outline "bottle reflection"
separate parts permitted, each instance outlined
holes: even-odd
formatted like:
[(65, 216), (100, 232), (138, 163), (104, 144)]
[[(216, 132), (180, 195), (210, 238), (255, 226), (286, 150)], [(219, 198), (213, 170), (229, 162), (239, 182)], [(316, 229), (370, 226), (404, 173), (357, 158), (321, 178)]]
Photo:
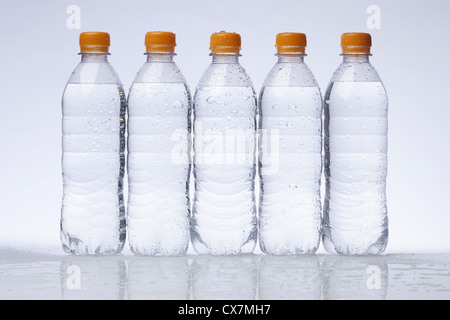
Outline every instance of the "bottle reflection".
[(344, 256), (328, 255), (306, 256), (269, 256), (253, 255), (224, 257), (202, 256), (172, 257), (135, 257), (131, 256), (103, 257), (78, 257), (32, 256), (22, 257), (11, 255), (0, 262), (0, 299), (14, 300), (45, 299), (86, 300), (158, 299), (163, 300), (177, 299), (181, 300), (198, 299), (250, 300), (255, 299), (267, 300), (310, 299), (334, 300), (339, 299), (389, 299), (394, 300), (405, 299), (446, 299), (450, 293), (450, 279), (448, 269), (450, 262), (450, 254), (436, 254), (423, 255), (396, 254), (380, 256)]
[(69, 257), (61, 262), (60, 273), (62, 296), (62, 300), (122, 300), (126, 299), (126, 289), (127, 279), (126, 266), (124, 261), (115, 257), (105, 257), (100, 259), (97, 257)]
[(245, 255), (241, 256), (230, 256), (226, 257), (210, 256), (198, 256), (194, 257), (190, 268), (190, 279), (191, 299), (208, 300), (251, 300), (256, 299), (257, 281), (257, 263), (258, 257), (254, 255)]
[(188, 261), (186, 257), (134, 257), (129, 261), (128, 284), (128, 299), (133, 300), (184, 300), (188, 299), (188, 282), (189, 276), (188, 265)]
[(364, 256), (360, 257), (350, 256), (348, 257), (331, 255), (323, 257), (321, 269), (323, 294), (322, 298), (326, 300), (351, 300), (355, 299), (362, 300), (385, 300), (387, 295), (388, 285), (388, 265), (384, 256)]
[(321, 298), (320, 273), (319, 267), (320, 263), (318, 256), (263, 256), (259, 265), (259, 274), (258, 285), (259, 299), (264, 300), (316, 300)]

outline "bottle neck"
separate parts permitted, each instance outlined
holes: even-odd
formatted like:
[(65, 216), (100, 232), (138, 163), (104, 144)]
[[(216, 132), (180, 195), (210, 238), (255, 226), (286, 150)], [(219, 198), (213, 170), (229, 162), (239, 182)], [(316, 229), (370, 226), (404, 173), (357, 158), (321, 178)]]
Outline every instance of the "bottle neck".
[(211, 54), (212, 58), (212, 63), (225, 64), (235, 64), (239, 63), (239, 58), (240, 54), (219, 54), (215, 53), (217, 54)]
[(342, 54), (344, 63), (367, 63), (371, 62), (369, 60), (370, 54)]
[(278, 56), (278, 63), (302, 63), (304, 62), (304, 58), (306, 55), (302, 53), (288, 53), (290, 54), (284, 53), (279, 53), (275, 55)]
[(168, 52), (169, 53), (160, 53), (153, 52), (149, 53), (146, 53), (147, 57), (147, 62), (152, 62), (169, 63), (173, 62), (173, 57), (177, 54)]
[(107, 62), (109, 53), (93, 53), (89, 52), (91, 53), (81, 53), (81, 61), (84, 62)]

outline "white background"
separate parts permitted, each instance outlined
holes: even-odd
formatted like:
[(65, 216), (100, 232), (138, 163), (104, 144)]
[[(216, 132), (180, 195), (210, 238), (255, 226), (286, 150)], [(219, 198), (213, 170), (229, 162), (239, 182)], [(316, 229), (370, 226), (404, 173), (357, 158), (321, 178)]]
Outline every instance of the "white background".
[[(308, 0), (229, 0), (225, 1), (205, 0), (132, 0), (126, 1), (48, 0), (44, 1), (2, 0), (0, 4), (0, 80), (1, 96), (0, 218), (0, 246), (16, 244), (33, 247), (59, 246), (59, 223), (62, 189), (61, 164), (61, 96), (67, 79), (79, 61), (78, 36), (82, 31), (105, 31), (111, 34), (112, 43), (110, 60), (128, 90), (137, 71), (144, 62), (144, 36), (147, 31), (161, 30), (175, 32), (177, 36), (177, 62), (193, 91), (202, 73), (209, 63), (209, 38), (211, 33), (222, 30), (238, 32), (243, 37), (242, 65), (246, 68), (258, 92), (268, 71), (276, 61), (274, 43), (277, 32), (304, 32), (308, 35), (307, 63), (315, 74), (323, 93), (332, 74), (341, 61), (339, 43), (341, 33), (350, 31), (371, 32), (373, 37), (373, 62), (385, 84), (390, 99), (388, 201), (390, 224), (390, 243), (387, 252), (450, 252), (449, 169), (450, 103), (446, 96), (450, 90), (450, 66), (448, 36), (450, 29), (450, 1), (442, 0), (419, 1), (415, 0), (345, 0)], [(81, 10), (81, 30), (67, 29), (66, 21), (70, 16), (65, 12), (70, 5), (78, 5)], [(369, 5), (378, 5), (381, 10), (381, 30), (369, 30), (366, 22), (370, 15), (366, 12)]]

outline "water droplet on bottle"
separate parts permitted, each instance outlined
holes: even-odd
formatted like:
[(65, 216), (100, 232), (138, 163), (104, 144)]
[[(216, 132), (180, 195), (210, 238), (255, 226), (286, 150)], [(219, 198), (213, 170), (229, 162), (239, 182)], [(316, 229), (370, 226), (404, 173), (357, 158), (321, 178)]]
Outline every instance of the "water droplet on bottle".
[(210, 97), (208, 97), (206, 101), (211, 104), (212, 104), (216, 101), (215, 100), (211, 95)]

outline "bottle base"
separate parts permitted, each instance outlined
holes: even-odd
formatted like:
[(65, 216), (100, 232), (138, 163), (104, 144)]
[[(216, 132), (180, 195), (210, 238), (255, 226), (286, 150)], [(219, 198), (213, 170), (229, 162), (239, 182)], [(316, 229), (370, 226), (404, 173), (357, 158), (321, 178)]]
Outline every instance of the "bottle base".
[(303, 248), (301, 247), (287, 247), (272, 249), (274, 248), (268, 248), (262, 241), (260, 244), (260, 248), (263, 253), (267, 255), (276, 256), (283, 256), (314, 255), (317, 251), (319, 246)]
[(213, 248), (209, 247), (202, 242), (197, 240), (193, 240), (192, 243), (195, 250), (199, 255), (223, 256), (234, 256), (241, 255), (252, 254), (256, 247), (256, 240), (251, 240), (239, 247), (232, 248), (232, 247), (217, 248)]
[(382, 235), (376, 242), (368, 246), (361, 247), (357, 244), (349, 243), (342, 244), (338, 246), (334, 244), (330, 238), (325, 236), (323, 237), (323, 241), (324, 247), (327, 253), (331, 254), (346, 255), (362, 255), (360, 256), (369, 255), (381, 255), (386, 250), (388, 241), (388, 235)]
[(126, 241), (122, 241), (116, 245), (92, 244), (87, 244), (80, 239), (71, 237), (67, 238), (63, 236), (62, 239), (62, 248), (66, 253), (78, 256), (105, 256), (116, 255), (121, 253), (124, 247)]
[(180, 249), (164, 250), (153, 248), (145, 248), (137, 246), (130, 245), (130, 249), (133, 254), (137, 256), (143, 256), (141, 257), (149, 256), (153, 256), (174, 257), (178, 257), (185, 256), (187, 252), (187, 247), (181, 248)]

